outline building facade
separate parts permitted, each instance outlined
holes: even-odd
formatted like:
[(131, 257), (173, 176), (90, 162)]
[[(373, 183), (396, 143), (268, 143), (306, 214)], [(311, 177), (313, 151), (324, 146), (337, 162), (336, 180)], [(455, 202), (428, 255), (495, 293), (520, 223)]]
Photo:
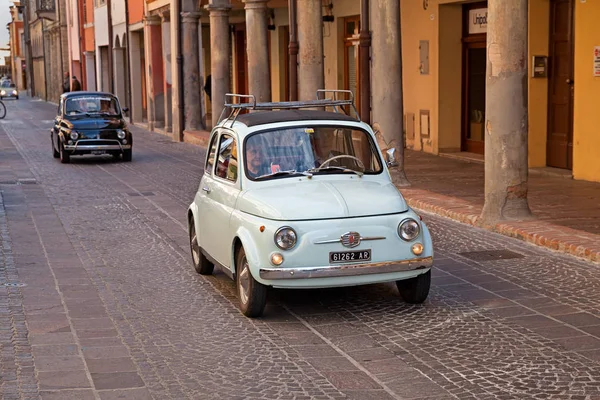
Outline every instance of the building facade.
[[(435, 154), (444, 153), (484, 157), (486, 131), (487, 7), (487, 1), (433, 0), (327, 0), (80, 0), (88, 14), (93, 11), (93, 21), (84, 21), (86, 62), (93, 53), (97, 88), (114, 92), (131, 109), (130, 120), (182, 140), (186, 132), (209, 129), (222, 109), (225, 93), (253, 94), (261, 101), (315, 98), (317, 88), (352, 90), (362, 118), (385, 132), (402, 130), (408, 148)], [(600, 181), (600, 162), (594, 152), (600, 144), (591, 109), (600, 96), (600, 45), (594, 35), (594, 15), (600, 15), (600, 3), (572, 0), (530, 0), (528, 28), (528, 167), (550, 167), (570, 171), (575, 179)]]
[(11, 76), (12, 80), (17, 86), (18, 90), (23, 90), (27, 88), (26, 67), (26, 62), (24, 54), (25, 42), (24, 37), (23, 14), (23, 8), (19, 2), (14, 2), (14, 6), (10, 6), (11, 20), (9, 25), (10, 47), (11, 53), (10, 57), (11, 65)]

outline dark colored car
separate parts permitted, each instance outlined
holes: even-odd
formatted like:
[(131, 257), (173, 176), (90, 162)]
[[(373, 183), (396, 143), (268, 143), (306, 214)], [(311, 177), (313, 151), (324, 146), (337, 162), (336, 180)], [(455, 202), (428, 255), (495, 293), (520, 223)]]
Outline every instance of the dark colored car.
[(70, 156), (77, 155), (92, 154), (96, 155), (109, 154), (116, 158), (122, 156), (123, 161), (132, 161), (133, 134), (128, 130), (123, 114), (127, 112), (127, 108), (121, 108), (117, 97), (109, 93), (77, 91), (65, 93), (61, 95), (58, 108), (58, 113), (51, 131), (52, 150), (54, 158), (60, 158), (62, 163), (70, 163)]

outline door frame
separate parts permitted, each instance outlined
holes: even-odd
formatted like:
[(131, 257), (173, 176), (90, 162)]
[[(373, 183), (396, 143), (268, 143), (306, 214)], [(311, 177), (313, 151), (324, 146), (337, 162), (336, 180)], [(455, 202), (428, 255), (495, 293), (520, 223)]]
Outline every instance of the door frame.
[[(549, 21), (548, 52), (548, 87), (547, 118), (546, 141), (546, 166), (550, 158), (550, 142), (549, 138), (551, 133), (551, 122), (554, 116), (552, 113), (551, 90), (556, 79), (553, 68), (553, 54), (552, 37), (554, 17), (554, 7), (550, 4)], [(571, 85), (568, 103), (569, 111), (569, 115), (567, 123), (568, 128), (567, 141), (567, 170), (572, 170), (573, 166), (573, 135), (574, 113), (574, 81)], [(574, 71), (574, 55), (575, 41), (574, 18), (574, 7), (575, 5), (573, 0), (566, 0), (570, 3), (568, 21), (568, 28), (570, 39), (570, 60), (568, 68), (571, 81), (573, 81)], [(550, 0), (550, 3), (555, 3), (555, 0)]]
[(462, 104), (461, 109), (462, 113), (461, 130), (461, 151), (471, 152), (483, 155), (485, 150), (485, 142), (472, 140), (467, 139), (470, 121), (468, 104), (469, 82), (468, 78), (469, 74), (468, 67), (468, 53), (469, 49), (482, 48), (486, 48), (487, 53), (487, 33), (483, 33), (469, 34), (468, 28), (469, 26), (469, 11), (475, 9), (488, 8), (487, 0), (482, 2), (463, 4), (463, 32), (461, 40), (463, 44), (462, 49), (462, 87), (461, 100)]

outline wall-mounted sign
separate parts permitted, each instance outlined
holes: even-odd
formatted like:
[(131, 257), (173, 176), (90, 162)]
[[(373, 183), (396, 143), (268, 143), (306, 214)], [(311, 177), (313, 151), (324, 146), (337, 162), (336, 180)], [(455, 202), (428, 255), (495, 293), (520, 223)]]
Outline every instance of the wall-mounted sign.
[(468, 34), (487, 33), (487, 27), (488, 9), (486, 8), (477, 9), (469, 10)]
[(600, 46), (595, 46), (594, 49), (594, 63), (593, 61), (594, 67), (594, 77), (600, 77)]

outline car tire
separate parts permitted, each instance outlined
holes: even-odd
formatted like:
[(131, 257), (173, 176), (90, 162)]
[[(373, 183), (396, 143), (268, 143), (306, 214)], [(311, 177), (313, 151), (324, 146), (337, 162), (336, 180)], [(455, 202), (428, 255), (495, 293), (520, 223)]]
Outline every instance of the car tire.
[(123, 150), (122, 157), (123, 161), (127, 162), (131, 162), (132, 160), (132, 149), (127, 149), (129, 150)]
[(198, 243), (197, 238), (194, 221), (190, 221), (189, 235), (190, 237), (190, 247), (192, 255), (192, 260), (194, 268), (196, 272), (202, 275), (212, 275), (214, 268), (214, 264), (210, 262), (202, 252)]
[(253, 318), (261, 316), (266, 305), (267, 295), (267, 287), (256, 281), (251, 274), (244, 248), (240, 247), (236, 254), (236, 287), (239, 298), (240, 309), (243, 314), (248, 317)]
[(409, 279), (396, 281), (397, 287), (402, 298), (409, 304), (419, 304), (424, 302), (428, 296), (431, 283), (431, 269), (425, 273), (413, 278)]
[(64, 164), (66, 164), (70, 163), (70, 154), (65, 151), (63, 146), (62, 143), (59, 143), (59, 152), (60, 162)]
[(54, 144), (52, 138), (51, 139), (51, 144), (52, 148), (53, 158), (59, 158), (60, 156), (60, 152), (55, 149)]

